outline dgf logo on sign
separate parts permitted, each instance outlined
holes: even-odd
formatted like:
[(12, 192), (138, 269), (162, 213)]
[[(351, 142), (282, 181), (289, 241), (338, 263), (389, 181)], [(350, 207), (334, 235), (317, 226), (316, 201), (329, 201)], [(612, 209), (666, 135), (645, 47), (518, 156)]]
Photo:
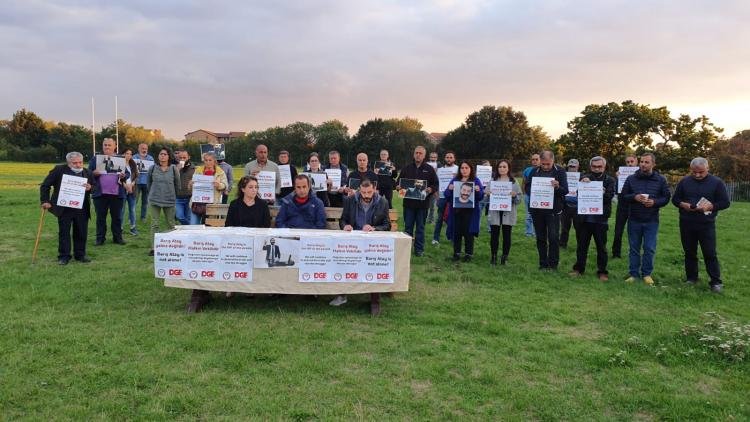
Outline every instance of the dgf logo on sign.
[(541, 206), (546, 207), (550, 206), (550, 202), (548, 201), (541, 201)]
[(182, 276), (182, 270), (180, 269), (169, 269), (169, 275), (172, 276)]
[(352, 273), (346, 273), (346, 279), (349, 280), (354, 280), (358, 279), (358, 273), (354, 272), (350, 272)]
[(314, 273), (313, 274), (313, 278), (317, 280), (327, 279), (327, 273), (325, 272), (316, 272)]
[(247, 279), (248, 277), (248, 272), (235, 272), (233, 276), (237, 279)]
[(201, 277), (204, 278), (214, 278), (215, 276), (215, 271), (203, 270), (201, 272)]

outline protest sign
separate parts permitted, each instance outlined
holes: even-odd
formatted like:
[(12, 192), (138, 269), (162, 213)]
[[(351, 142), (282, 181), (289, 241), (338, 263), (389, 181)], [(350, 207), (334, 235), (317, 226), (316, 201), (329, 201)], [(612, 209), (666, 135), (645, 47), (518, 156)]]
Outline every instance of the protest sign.
[(549, 177), (532, 177), (532, 181), (530, 193), (530, 207), (538, 209), (554, 209), (554, 188), (551, 182), (556, 179)]
[(512, 207), (512, 195), (513, 183), (508, 181), (490, 181), (490, 196), (489, 211), (510, 211)]
[(56, 205), (69, 208), (82, 209), (83, 204), (85, 197), (85, 186), (87, 183), (87, 178), (64, 174), (61, 181), (60, 188)]
[(191, 201), (197, 203), (214, 203), (214, 175), (208, 176), (204, 175), (194, 174), (192, 180), (193, 183), (192, 188), (192, 194)]
[(578, 215), (603, 215), (603, 196), (604, 190), (602, 181), (590, 181), (588, 182), (579, 182), (578, 189)]
[(620, 166), (618, 170), (618, 189), (617, 193), (621, 193), (623, 187), (628, 176), (633, 174), (640, 168), (638, 167)]
[(276, 172), (272, 171), (260, 171), (256, 176), (258, 180), (258, 194), (260, 198), (267, 201), (271, 201), (275, 200), (276, 186)]
[(291, 168), (289, 164), (283, 165), (278, 165), (279, 170), (280, 180), (280, 187), (283, 188), (293, 187), (293, 182), (292, 177)]

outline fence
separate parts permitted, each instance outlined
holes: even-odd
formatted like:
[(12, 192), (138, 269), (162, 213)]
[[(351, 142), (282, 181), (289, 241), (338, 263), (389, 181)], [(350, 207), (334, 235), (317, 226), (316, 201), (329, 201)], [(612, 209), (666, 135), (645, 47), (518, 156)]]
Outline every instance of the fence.
[(744, 181), (737, 181), (735, 182), (726, 182), (729, 197), (732, 202), (738, 201), (743, 202), (750, 202), (750, 182)]

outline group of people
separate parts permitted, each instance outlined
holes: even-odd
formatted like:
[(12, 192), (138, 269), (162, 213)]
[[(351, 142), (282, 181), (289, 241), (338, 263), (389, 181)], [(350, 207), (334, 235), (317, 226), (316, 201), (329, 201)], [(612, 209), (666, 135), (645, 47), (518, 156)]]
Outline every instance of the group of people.
[[(690, 284), (698, 281), (697, 246), (701, 247), (712, 291), (720, 292), (723, 286), (716, 251), (715, 221), (719, 211), (730, 206), (725, 184), (710, 173), (708, 161), (699, 157), (690, 162), (690, 174), (677, 183), (673, 196), (664, 177), (655, 170), (655, 155), (627, 156), (625, 162), (630, 167), (637, 163), (640, 168), (627, 178), (618, 193), (618, 181), (606, 173), (607, 161), (599, 156), (589, 159), (589, 171), (580, 172), (580, 182), (599, 181), (603, 187), (603, 212), (593, 215), (578, 215), (575, 196), (569, 195), (567, 172), (579, 171), (579, 160), (570, 158), (566, 169), (558, 165), (551, 150), (532, 155), (530, 166), (523, 170), (523, 183), (519, 184), (512, 175), (511, 161), (502, 159), (492, 166), (492, 180), (511, 183), (511, 208), (504, 211), (486, 210), (491, 190), (476, 176), (476, 166), (465, 160), (456, 163), (456, 153), (447, 151), (441, 165), (435, 152), (426, 160), (427, 150), (421, 145), (414, 149), (413, 160), (398, 172), (387, 150), (381, 150), (377, 165), (370, 165), (367, 154), (358, 153), (356, 170), (351, 171), (341, 162), (339, 152), (331, 151), (324, 169), (317, 153), (310, 154), (303, 173), (298, 173), (287, 151), (279, 151), (277, 163), (268, 159), (268, 147), (259, 144), (237, 185), (236, 199), (230, 202), (225, 226), (271, 227), (269, 205), (280, 207), (274, 225), (280, 228), (322, 229), (326, 227), (325, 207), (342, 207), (341, 230), (390, 230), (389, 209), (393, 207), (393, 190), (403, 194), (406, 180), (419, 181), (424, 198), (406, 196), (403, 200), (404, 231), (413, 238), (414, 256), (423, 256), (425, 248), (425, 225), (429, 216), (435, 222), (432, 244), (439, 245), (444, 220), (447, 238), (452, 241), (454, 261), (472, 261), (475, 238), (479, 235), (482, 215), (486, 215), (490, 239), (490, 265), (505, 265), (510, 254), (512, 227), (517, 224), (518, 207), (524, 197), (526, 206), (526, 235), (536, 237), (540, 269), (548, 271), (558, 269), (560, 246), (566, 246), (571, 225), (576, 235), (576, 261), (569, 275), (584, 275), (590, 242), (593, 238), (596, 249), (598, 279), (608, 281), (607, 233), (613, 198), (618, 195), (612, 256), (620, 257), (623, 231), (627, 223), (629, 250), (629, 282), (639, 279), (651, 285), (660, 209), (671, 201), (679, 209), (681, 238), (685, 256), (686, 279)], [(145, 144), (139, 146), (137, 155), (130, 149), (124, 150), (125, 168), (97, 168), (96, 157), (92, 157), (87, 170), (83, 168), (83, 155), (77, 152), (67, 153), (66, 164), (55, 166), (40, 186), (41, 207), (51, 210), (59, 219), (58, 261), (65, 266), (72, 258), (89, 263), (86, 247), (90, 197), (96, 212), (96, 247), (105, 244), (108, 214), (114, 244), (124, 244), (122, 225), (125, 209), (129, 211), (130, 234), (137, 235), (135, 212), (137, 196), (141, 196), (141, 221), (149, 210), (152, 234), (159, 232), (162, 215), (168, 229), (174, 229), (176, 217), (180, 224), (200, 224), (205, 217), (207, 203), (192, 201), (195, 175), (211, 176), (211, 203), (226, 203), (233, 184), (232, 168), (211, 151), (202, 154), (201, 165), (194, 165), (185, 149), (174, 152), (163, 146), (154, 160)], [(67, 174), (85, 178), (85, 199), (82, 208), (63, 207), (57, 204), (62, 178)], [(530, 204), (531, 187), (536, 177), (548, 179), (554, 192), (552, 206), (541, 209)], [(260, 199), (258, 175), (261, 171), (276, 172), (275, 199)], [(279, 166), (289, 165), (293, 185), (281, 188)], [(454, 178), (441, 190), (437, 175), (437, 168), (448, 168)], [(191, 304), (198, 309), (205, 303), (208, 292), (195, 290)], [(101, 155), (115, 155), (115, 141), (108, 137), (103, 141)], [(337, 306), (346, 302), (346, 297), (338, 297), (330, 303)], [(460, 190), (456, 204), (452, 201), (456, 187)], [(316, 179), (325, 181), (322, 187), (313, 187)], [(339, 183), (334, 187), (332, 175)]]

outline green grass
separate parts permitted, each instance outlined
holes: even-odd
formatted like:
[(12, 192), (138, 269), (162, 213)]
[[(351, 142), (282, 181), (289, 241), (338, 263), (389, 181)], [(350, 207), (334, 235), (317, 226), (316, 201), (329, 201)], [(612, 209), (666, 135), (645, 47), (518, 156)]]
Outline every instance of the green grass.
[(52, 165), (0, 163), (0, 222), (4, 232), (0, 246), (0, 419), (146, 419), (365, 419), (656, 420), (750, 420), (750, 368), (747, 362), (727, 362), (680, 335), (681, 326), (700, 323), (703, 313), (713, 311), (746, 325), (750, 322), (747, 229), (750, 205), (738, 202), (721, 215), (718, 226), (719, 250), (726, 290), (721, 296), (709, 293), (706, 281), (696, 287), (683, 286), (682, 258), (674, 207), (663, 209), (654, 277), (659, 286), (625, 285), (626, 259), (610, 262), (611, 283), (602, 284), (595, 279), (593, 250), (586, 276), (574, 280), (565, 275), (574, 262), (574, 250), (563, 250), (559, 274), (539, 273), (533, 241), (523, 236), (523, 225), (516, 226), (508, 266), (489, 268), (487, 232), (480, 234), (474, 263), (456, 265), (449, 263), (450, 247), (445, 240), (437, 248), (428, 244), (425, 257), (412, 259), (411, 291), (383, 301), (383, 315), (371, 318), (366, 296), (354, 296), (341, 309), (327, 306), (328, 298), (215, 298), (204, 314), (188, 315), (183, 312), (190, 292), (166, 287), (153, 277), (147, 225), (139, 224), (141, 237), (127, 237), (128, 244), (93, 247), (94, 223), (90, 224), (89, 251), (93, 264), (56, 265), (56, 219), (47, 216), (37, 264), (29, 264), (39, 217), (37, 185)]

